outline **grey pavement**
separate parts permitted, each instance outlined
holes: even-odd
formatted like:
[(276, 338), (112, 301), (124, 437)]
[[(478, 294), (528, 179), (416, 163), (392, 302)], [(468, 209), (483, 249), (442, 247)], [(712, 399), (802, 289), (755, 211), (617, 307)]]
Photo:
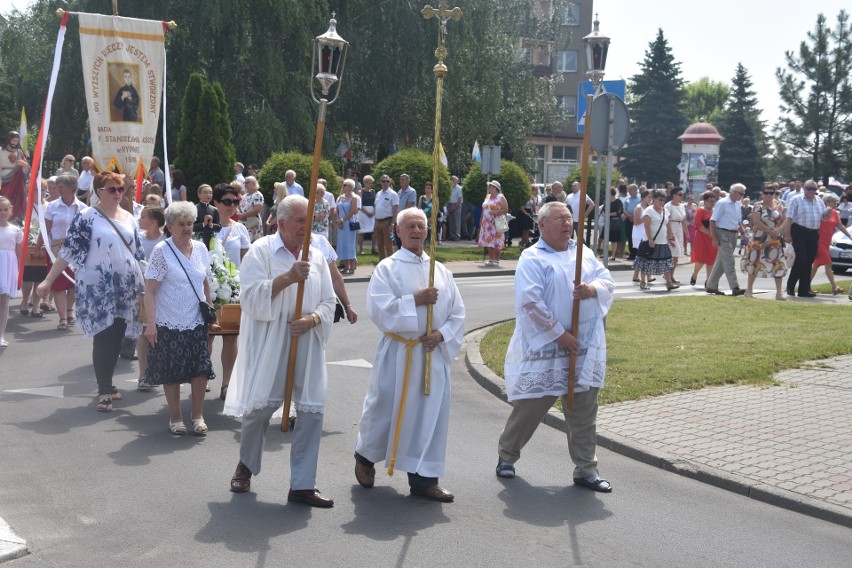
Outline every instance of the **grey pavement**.
[[(724, 386), (676, 393), (642, 400), (605, 405), (599, 411), (598, 435), (601, 446), (641, 461), (759, 500), (852, 528), (852, 356), (847, 355), (825, 360), (807, 362), (777, 374), (772, 387)], [(479, 342), (488, 328), (472, 332), (467, 339), (466, 363), (469, 371), (476, 380), (494, 394), (504, 398), (502, 379), (485, 366), (479, 353)], [(793, 301), (850, 305), (846, 296), (821, 295), (815, 299), (789, 298)], [(564, 430), (564, 420), (561, 412), (553, 410), (545, 420), (546, 424)], [(774, 301), (774, 288), (755, 288), (755, 299)], [(678, 279), (688, 281), (691, 266), (679, 267)], [(611, 270), (629, 269), (625, 262), (616, 261)], [(703, 289), (686, 286), (673, 294)], [(731, 301), (757, 301), (739, 297)], [(826, 281), (824, 275), (814, 283)], [(766, 287), (769, 280), (757, 283)]]
[[(635, 500), (637, 511), (660, 504), (650, 493), (646, 502), (642, 488), (654, 483), (655, 478), (633, 470), (607, 453), (607, 449), (664, 469), (665, 473), (674, 472), (761, 500), (852, 527), (850, 447), (852, 442), (849, 411), (852, 392), (842, 370), (852, 359), (847, 357), (836, 361), (821, 362), (808, 366), (807, 371), (792, 370), (789, 377), (778, 375), (779, 386), (770, 388), (728, 387), (670, 395), (653, 399), (603, 407), (600, 416), (600, 435), (602, 459), (606, 459), (609, 471), (630, 471), (631, 475), (617, 475), (619, 490), (626, 486), (623, 516)], [(62, 386), (42, 386), (38, 395), (21, 390), (19, 395), (6, 394), (6, 400), (24, 401), (28, 412), (35, 412), (35, 421), (21, 425), (13, 419), (5, 428), (19, 427), (24, 434), (32, 434), (46, 447), (37, 449), (36, 455), (26, 461), (28, 468), (39, 467), (54, 451), (58, 456), (67, 437), (53, 437), (67, 433), (80, 438), (79, 457), (62, 466), (67, 473), (82, 471), (104, 471), (109, 467), (124, 467), (122, 477), (104, 477), (102, 488), (93, 488), (72, 475), (67, 483), (76, 490), (50, 489), (49, 493), (74, 501), (57, 505), (60, 518), (51, 521), (51, 527), (69, 526), (69, 530), (55, 538), (41, 535), (40, 549), (43, 558), (47, 548), (55, 555), (57, 550), (68, 551), (67, 537), (81, 530), (89, 537), (87, 528), (97, 517), (99, 526), (124, 527), (126, 521), (122, 495), (132, 487), (137, 487), (142, 501), (154, 506), (132, 510), (131, 518), (143, 527), (140, 540), (123, 553), (125, 560), (141, 553), (137, 560), (156, 555), (146, 531), (156, 531), (149, 518), (159, 518), (159, 510), (192, 509), (195, 515), (206, 518), (196, 496), (181, 493), (157, 495), (158, 468), (182, 467), (181, 452), (169, 449), (171, 440), (163, 438), (161, 424), (151, 425), (149, 415), (162, 415), (162, 402), (153, 397), (131, 392), (123, 409), (118, 410), (112, 420), (104, 420), (89, 409), (79, 412), (81, 400), (89, 401), (90, 385), (81, 383), (81, 378), (88, 376), (88, 343), (83, 342), (83, 352), (73, 355), (75, 363), (57, 378)], [(499, 408), (491, 405), (488, 412), (471, 404), (485, 402), (476, 393), (480, 387), (471, 381), (471, 389), (461, 380), (454, 388), (454, 423), (461, 423), (463, 414), (478, 424), (476, 428), (465, 430), (464, 452), (466, 456), (475, 455), (475, 463), (490, 459), (491, 453), (484, 448), (494, 442), (488, 434), (498, 431), (500, 417), (495, 418), (490, 414)], [(479, 262), (453, 262), (448, 265), (457, 277), (495, 275), (493, 279), (470, 278), (465, 285), (473, 293), (479, 290), (484, 298), (488, 290), (509, 285), (517, 261), (502, 261), (500, 268), (486, 268)], [(345, 381), (355, 393), (363, 393), (366, 371), (362, 378), (357, 370), (365, 353), (363, 343), (375, 342), (373, 330), (365, 328), (357, 334), (367, 336), (366, 340), (339, 344), (338, 365), (354, 362), (354, 366), (329, 368), (332, 380)], [(5, 507), (12, 511), (27, 534), (38, 530), (38, 524), (21, 513), (39, 505), (38, 499), (48, 485), (15, 485), (20, 494), (1, 490)], [(697, 542), (713, 541), (707, 533), (687, 530), (688, 524), (695, 521), (695, 514), (679, 508), (695, 494), (695, 489), (675, 484), (666, 477), (666, 487), (677, 487), (667, 512), (671, 519), (678, 518), (668, 535), (687, 533)], [(497, 395), (503, 382), (477, 362), (479, 329), (467, 337), (467, 367), (473, 377)], [(17, 332), (15, 338), (23, 342), (16, 348), (26, 352), (31, 361), (39, 338), (53, 337), (52, 326), (56, 323), (27, 321)], [(27, 544), (0, 518), (0, 562), (27, 554)], [(329, 433), (325, 445), (331, 447), (342, 432), (351, 435), (352, 424), (357, 424), (358, 411), (338, 406), (341, 416), (330, 415), (327, 419)], [(505, 317), (512, 299), (504, 297), (497, 308), (469, 306), (470, 327), (485, 326)], [(528, 469), (526, 475), (532, 486), (553, 484), (551, 472), (556, 470), (560, 457), (557, 453), (539, 452), (545, 462), (539, 470)], [(213, 435), (205, 444), (220, 444), (228, 451), (233, 451), (231, 437), (237, 439), (232, 421), (214, 415), (207, 420), (216, 430), (222, 430), (226, 437)], [(471, 496), (482, 490), (483, 481), (467, 466), (456, 471), (454, 486), (463, 494)], [(759, 519), (759, 509), (737, 505), (718, 494), (712, 499), (701, 499), (701, 503), (716, 514), (735, 506), (739, 507), (738, 515), (753, 515)], [(641, 291), (630, 283), (628, 275), (621, 273), (617, 298), (661, 297), (668, 296), (663, 290)], [(205, 471), (194, 483), (201, 489), (221, 481), (221, 465), (206, 464), (213, 472)], [(28, 371), (14, 382), (26, 386), (56, 385), (56, 379), (35, 378)], [(523, 510), (529, 513), (516, 518), (539, 524), (545, 501), (537, 501), (538, 505)], [(346, 478), (347, 468), (332, 461), (323, 466), (329, 479)], [(363, 265), (348, 281), (361, 290), (372, 269)], [(131, 466), (155, 464), (154, 477), (140, 484), (139, 476)], [(279, 518), (277, 510), (262, 504), (263, 527)], [(538, 446), (559, 444), (552, 434), (541, 433), (533, 443)], [(32, 448), (9, 439), (8, 451), (18, 456)], [(795, 531), (799, 523), (793, 518), (778, 517), (784, 532)], [(132, 366), (120, 362), (121, 380), (133, 379)], [(236, 538), (223, 538), (222, 544), (241, 552), (242, 543)], [(227, 504), (226, 519), (239, 512), (231, 521), (239, 521), (243, 510)], [(548, 546), (552, 546), (562, 538), (559, 532), (547, 531)], [(611, 267), (612, 271), (630, 270), (629, 263), (617, 260)], [(674, 294), (702, 294), (703, 290), (686, 286)], [(270, 461), (278, 457), (283, 442), (275, 439)], [(688, 282), (689, 265), (678, 268), (678, 278)], [(330, 396), (348, 400), (361, 396), (339, 393), (335, 389)], [(339, 507), (346, 512), (347, 500), (338, 486)], [(219, 531), (214, 518), (206, 530), (227, 535), (229, 531)], [(850, 303), (844, 298), (821, 298), (821, 302)], [(815, 542), (831, 532), (827, 529), (817, 528)], [(653, 552), (645, 552), (645, 564), (656, 564)], [(196, 543), (209, 541), (208, 535), (202, 531), (195, 539)], [(55, 389), (66, 391), (65, 399), (53, 398)], [(484, 421), (496, 422), (479, 433), (479, 423)], [(554, 414), (547, 422), (559, 428), (559, 416)], [(763, 527), (763, 538), (769, 538), (774, 526)], [(365, 506), (355, 499), (356, 511), (363, 515)], [(723, 538), (735, 540), (740, 537), (733, 533), (725, 533)], [(560, 518), (552, 520), (555, 528), (566, 522)], [(336, 448), (335, 455), (349, 450), (345, 442), (343, 448)], [(708, 513), (701, 514), (702, 522), (712, 522)], [(268, 538), (284, 539), (284, 535), (274, 532)], [(363, 293), (354, 296), (359, 310)], [(181, 530), (182, 537), (192, 536), (191, 530)], [(709, 557), (694, 565), (710, 565)], [(104, 500), (101, 507), (94, 506), (94, 499)], [(300, 515), (293, 523), (307, 523)], [(113, 535), (93, 539), (105, 538), (114, 545)], [(756, 297), (771, 297), (772, 293), (761, 293)], [(428, 523), (422, 527), (416, 524), (420, 532), (426, 531)], [(446, 517), (438, 516), (439, 523), (447, 523)], [(385, 539), (370, 532), (368, 536), (381, 540)], [(771, 549), (762, 547), (763, 554), (771, 554)], [(492, 468), (485, 479), (494, 479)], [(622, 532), (629, 526), (616, 523)], [(49, 479), (49, 471), (37, 478)], [(247, 517), (241, 521), (256, 526)], [(176, 447), (183, 451), (189, 442)], [(758, 530), (757, 524), (749, 523), (753, 530)], [(393, 503), (393, 493), (385, 496)], [(377, 526), (385, 527), (376, 516)], [(224, 505), (211, 502), (211, 508)], [(749, 301), (743, 297), (731, 301)], [(35, 470), (28, 469), (29, 474), (35, 476)], [(508, 548), (503, 554), (514, 554)], [(596, 539), (594, 532), (586, 536)], [(724, 412), (726, 407), (737, 411)], [(632, 529), (642, 532), (636, 524)], [(827, 416), (833, 420), (821, 422)], [(427, 552), (418, 550), (426, 558)], [(652, 538), (650, 533), (641, 538)]]

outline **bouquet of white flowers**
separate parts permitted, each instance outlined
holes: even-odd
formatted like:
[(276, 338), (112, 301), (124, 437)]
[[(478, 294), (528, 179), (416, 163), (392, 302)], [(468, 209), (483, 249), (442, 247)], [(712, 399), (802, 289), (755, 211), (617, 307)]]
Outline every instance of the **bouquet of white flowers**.
[(214, 307), (218, 309), (225, 304), (239, 303), (240, 286), (239, 271), (236, 265), (229, 260), (220, 241), (214, 237), (211, 241), (212, 247), (209, 252), (212, 276), (210, 283), (211, 294)]

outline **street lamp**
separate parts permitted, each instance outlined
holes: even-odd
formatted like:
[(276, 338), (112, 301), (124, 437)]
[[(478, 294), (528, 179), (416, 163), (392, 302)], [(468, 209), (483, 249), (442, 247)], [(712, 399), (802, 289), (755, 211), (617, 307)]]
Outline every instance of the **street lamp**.
[[(323, 34), (314, 38), (314, 48), (312, 52), (311, 72), (320, 85), (322, 94), (318, 100), (314, 93), (314, 81), (310, 81), (311, 98), (319, 105), (310, 185), (301, 261), (308, 261), (317, 185), (327, 107), (335, 102), (339, 96), (346, 55), (349, 43), (337, 34), (335, 15), (333, 11), (328, 30)], [(284, 408), (289, 409), (292, 398), (298, 337), (292, 337), (291, 342), (285, 384)], [(298, 282), (294, 319), (301, 317), (305, 283)], [(289, 415), (286, 411), (282, 419), (281, 430), (287, 432), (289, 425)], [(331, 101), (326, 100), (334, 84), (338, 85)]]
[(582, 39), (585, 48), (587, 69), (586, 74), (597, 91), (604, 75), (610, 38), (599, 31), (599, 21), (596, 13), (593, 25), (593, 31)]
[[(582, 39), (585, 47), (587, 68), (586, 75), (591, 80), (597, 95), (603, 78), (610, 38), (600, 33), (597, 14), (595, 14), (593, 31)], [(585, 216), (588, 176), (590, 140), (591, 134), (591, 114), (594, 95), (588, 93), (586, 100), (582, 154), (581, 183), (578, 207), (579, 211), (575, 212), (575, 222), (585, 222)], [(579, 286), (581, 282), (582, 272), (583, 238), (583, 224), (577, 226), (577, 244), (574, 286)], [(572, 408), (576, 372), (577, 354), (571, 354), (569, 361), (569, 380), (567, 398), (568, 407)], [(578, 337), (579, 325), (580, 300), (574, 298), (572, 308), (572, 333), (574, 337)], [(600, 173), (596, 176), (600, 179)]]

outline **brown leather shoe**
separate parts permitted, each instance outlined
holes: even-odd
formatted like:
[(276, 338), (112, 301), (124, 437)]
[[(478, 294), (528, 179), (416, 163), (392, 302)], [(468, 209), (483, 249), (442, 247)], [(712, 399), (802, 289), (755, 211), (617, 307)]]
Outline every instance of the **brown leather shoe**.
[(374, 466), (368, 466), (364, 464), (356, 459), (355, 468), (355, 477), (360, 485), (366, 488), (372, 488), (374, 485), (376, 471)]
[(450, 492), (442, 488), (438, 484), (427, 488), (421, 488), (411, 487), (410, 491), (412, 495), (420, 496), (431, 500), (446, 503), (454, 502), (454, 495)]
[(291, 489), (288, 494), (288, 501), (304, 503), (313, 507), (330, 508), (334, 506), (334, 501), (330, 498), (324, 497), (318, 489), (298, 490), (293, 490)]
[(230, 490), (235, 493), (244, 493), (250, 490), (250, 479), (252, 475), (251, 471), (240, 461), (230, 482)]

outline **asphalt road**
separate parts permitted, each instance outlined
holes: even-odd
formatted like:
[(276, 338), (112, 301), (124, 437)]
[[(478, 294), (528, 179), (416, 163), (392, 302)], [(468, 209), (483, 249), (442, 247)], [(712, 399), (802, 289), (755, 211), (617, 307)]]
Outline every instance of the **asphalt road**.
[[(317, 484), (337, 502), (332, 510), (316, 510), (286, 503), (290, 434), (270, 431), (261, 475), (252, 480), (252, 492), (239, 496), (228, 492), (228, 482), (238, 459), (239, 421), (222, 415), (219, 400), (206, 401), (206, 418), (211, 431), (206, 438), (173, 438), (168, 432), (163, 394), (135, 392), (135, 363), (120, 362), (116, 382), (127, 396), (110, 415), (94, 411), (96, 389), (90, 362), (91, 344), (77, 332), (57, 332), (54, 317), (42, 322), (13, 316), (8, 327), (16, 341), (0, 355), (0, 515), (30, 546), (31, 554), (8, 565), (49, 567), (104, 566), (348, 566), (848, 566), (852, 535), (848, 529), (767, 505), (600, 450), (601, 473), (616, 487), (612, 494), (601, 495), (573, 486), (564, 435), (542, 425), (517, 465), (519, 478), (503, 481), (495, 477), (496, 442), (510, 407), (486, 392), (466, 374), (461, 356), (456, 362), (447, 474), (441, 483), (456, 494), (456, 503), (443, 505), (409, 497), (405, 475), (378, 471), (376, 488), (364, 491), (354, 479), (352, 455), (359, 417), (378, 334), (366, 318), (354, 326), (336, 324), (329, 352), (329, 392)], [(459, 278), (468, 313), (468, 330), (512, 316), (511, 277)], [(616, 273), (621, 297), (637, 296), (627, 273)], [(350, 284), (350, 295), (362, 315), (366, 283)]]

